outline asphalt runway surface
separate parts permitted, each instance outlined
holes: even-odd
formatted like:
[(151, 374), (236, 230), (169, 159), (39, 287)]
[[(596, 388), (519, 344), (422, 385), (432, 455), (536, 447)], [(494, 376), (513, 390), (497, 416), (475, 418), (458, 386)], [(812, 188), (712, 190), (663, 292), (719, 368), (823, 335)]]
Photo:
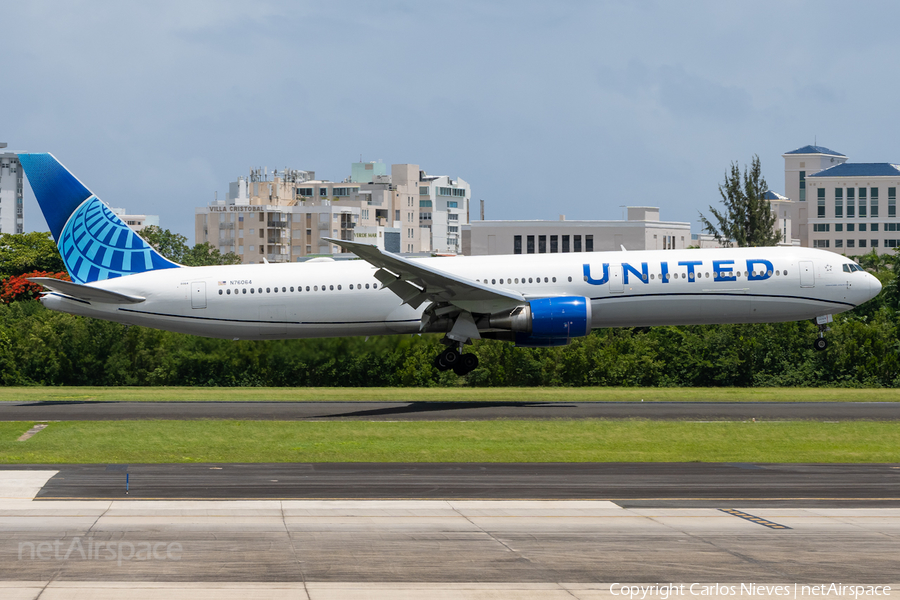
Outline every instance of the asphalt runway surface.
[(845, 421), (850, 420), (900, 420), (900, 402), (799, 402), (795, 403), (619, 402), (270, 402), (140, 402), (72, 401), (19, 402), (0, 401), (0, 421), (138, 420), (145, 419), (195, 420), (200, 419), (273, 420), (355, 420), (378, 421), (536, 419), (583, 419), (588, 418), (708, 421), (783, 420)]
[[(608, 463), (269, 463), (257, 464), (34, 465), (7, 465), (4, 470), (54, 469), (59, 471), (36, 493), (37, 500), (64, 499), (466, 499), (609, 500), (626, 507), (687, 507), (722, 508), (738, 503), (744, 506), (839, 507), (843, 506), (900, 507), (900, 464)], [(124, 493), (128, 473), (129, 494)]]

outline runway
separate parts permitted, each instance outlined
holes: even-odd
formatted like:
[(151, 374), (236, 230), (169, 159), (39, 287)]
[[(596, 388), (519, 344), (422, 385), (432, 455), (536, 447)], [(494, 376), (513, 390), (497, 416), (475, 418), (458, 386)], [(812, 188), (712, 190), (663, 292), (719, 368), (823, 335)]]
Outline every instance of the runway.
[(273, 420), (363, 420), (374, 421), (534, 419), (577, 419), (596, 418), (619, 419), (638, 418), (656, 420), (810, 420), (833, 421), (859, 420), (900, 421), (900, 402), (788, 402), (784, 403), (630, 402), (289, 402), (129, 402), (85, 401), (12, 402), (0, 402), (0, 421), (134, 420), (151, 419), (193, 420), (200, 419)]
[(0, 471), (0, 591), (4, 598), (117, 597), (168, 598), (402, 598), (613, 598), (612, 582), (698, 582), (729, 584), (818, 584), (834, 582), (887, 586), (898, 581), (896, 552), (900, 539), (900, 508), (752, 508), (723, 501), (726, 509), (627, 507), (607, 501), (355, 500), (159, 501), (137, 500), (31, 500), (55, 471)]
[[(742, 506), (827, 507), (858, 506), (900, 508), (900, 464), (587, 463), (270, 463), (266, 464), (27, 465), (3, 467), (11, 472), (50, 468), (59, 472), (36, 492), (38, 500), (63, 499), (381, 499), (402, 500), (425, 499), (606, 500), (625, 507), (662, 507), (725, 508), (739, 502)], [(125, 495), (125, 474), (128, 473), (129, 495)]]

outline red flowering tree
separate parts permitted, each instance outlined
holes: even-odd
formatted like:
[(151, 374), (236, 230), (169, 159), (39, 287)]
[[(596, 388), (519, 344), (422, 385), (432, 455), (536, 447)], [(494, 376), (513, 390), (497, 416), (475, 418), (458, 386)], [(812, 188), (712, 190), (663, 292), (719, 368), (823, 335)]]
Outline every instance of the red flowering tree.
[(14, 301), (29, 300), (37, 298), (44, 290), (42, 286), (28, 281), (28, 277), (48, 277), (67, 281), (71, 280), (66, 272), (59, 272), (55, 273), (40, 271), (33, 271), (22, 275), (6, 277), (0, 284), (0, 302), (8, 304)]

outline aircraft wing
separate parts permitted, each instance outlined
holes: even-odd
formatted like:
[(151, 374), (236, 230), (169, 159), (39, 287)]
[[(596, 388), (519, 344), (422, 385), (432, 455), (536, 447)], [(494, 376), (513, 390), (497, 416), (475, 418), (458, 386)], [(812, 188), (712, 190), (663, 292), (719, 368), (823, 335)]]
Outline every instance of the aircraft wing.
[(135, 296), (131, 296), (91, 286), (53, 278), (41, 277), (32, 277), (27, 279), (52, 291), (81, 301), (116, 304), (133, 304), (143, 302), (146, 298)]
[(384, 286), (402, 299), (405, 304), (409, 304), (415, 308), (427, 301), (452, 304), (464, 310), (477, 313), (491, 313), (517, 306), (526, 302), (525, 298), (516, 291), (491, 288), (474, 280), (449, 273), (380, 249), (374, 245), (330, 238), (322, 238), (345, 249), (379, 269), (374, 275)]

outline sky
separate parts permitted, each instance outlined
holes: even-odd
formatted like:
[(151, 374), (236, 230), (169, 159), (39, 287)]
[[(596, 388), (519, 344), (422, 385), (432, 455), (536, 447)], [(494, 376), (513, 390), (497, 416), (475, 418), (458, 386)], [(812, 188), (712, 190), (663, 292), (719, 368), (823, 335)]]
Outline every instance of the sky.
[[(13, 151), (51, 152), (103, 201), (134, 214), (160, 214), (161, 226), (194, 239), (194, 209), (226, 195), (229, 183), (255, 167), (314, 170), (319, 178), (340, 181), (349, 176), (351, 162), (415, 163), (430, 174), (459, 177), (472, 184), (472, 217), (483, 198), (488, 219), (620, 219), (623, 205), (660, 206), (662, 220), (689, 221), (698, 232), (698, 213), (719, 202), (718, 187), (733, 161), (745, 166), (758, 154), (770, 189), (784, 192), (783, 153), (814, 142), (847, 155), (852, 162), (900, 162), (897, 118), (900, 3), (891, 2), (779, 1), (731, 2), (608, 1), (394, 2), (387, 1), (267, 2), (182, 0), (174, 2), (0, 0), (0, 139)], [(25, 231), (48, 229), (30, 191), (26, 193)]]

